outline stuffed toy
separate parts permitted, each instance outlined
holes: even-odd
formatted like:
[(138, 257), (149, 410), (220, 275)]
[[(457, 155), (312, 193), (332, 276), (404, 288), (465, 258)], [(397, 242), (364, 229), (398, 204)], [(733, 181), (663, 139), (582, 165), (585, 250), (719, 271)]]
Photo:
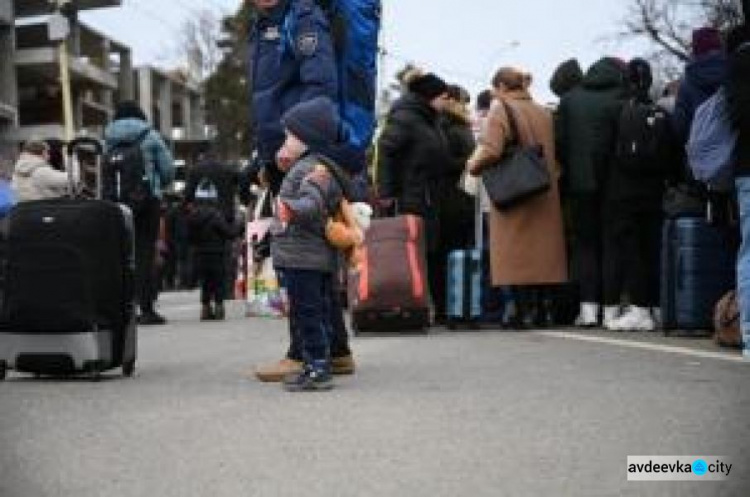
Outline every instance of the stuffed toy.
[(326, 239), (334, 246), (344, 252), (351, 266), (355, 268), (362, 262), (362, 246), (364, 242), (364, 233), (370, 225), (372, 210), (369, 205), (359, 202), (352, 204), (345, 199), (341, 202), (339, 210), (334, 217), (330, 218), (326, 227)]

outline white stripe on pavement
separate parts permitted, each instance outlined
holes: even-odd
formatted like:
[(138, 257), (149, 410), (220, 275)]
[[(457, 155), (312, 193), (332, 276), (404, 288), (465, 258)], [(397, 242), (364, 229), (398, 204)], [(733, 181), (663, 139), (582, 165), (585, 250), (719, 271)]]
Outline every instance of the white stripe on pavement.
[(166, 313), (175, 312), (179, 312), (196, 311), (200, 309), (200, 304), (194, 303), (196, 304), (172, 305), (165, 305), (160, 307), (159, 310)]
[(629, 348), (676, 354), (692, 357), (700, 358), (721, 360), (729, 362), (750, 364), (750, 361), (743, 360), (743, 356), (718, 352), (705, 351), (683, 347), (679, 347), (655, 343), (642, 342), (611, 338), (564, 332), (547, 332), (538, 332), (538, 334), (549, 337), (567, 339), (587, 342), (619, 346)]

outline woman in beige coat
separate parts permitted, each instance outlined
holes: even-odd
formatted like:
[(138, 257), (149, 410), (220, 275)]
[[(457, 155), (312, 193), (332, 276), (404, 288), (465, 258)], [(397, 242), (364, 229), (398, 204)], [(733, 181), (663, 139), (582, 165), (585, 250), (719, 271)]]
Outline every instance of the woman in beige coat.
[(543, 325), (551, 324), (551, 294), (548, 290), (550, 286), (567, 282), (567, 262), (558, 181), (560, 173), (555, 157), (553, 123), (550, 112), (533, 101), (527, 89), (527, 75), (515, 69), (504, 68), (499, 70), (493, 79), (494, 100), (474, 153), (467, 163), (467, 169), (472, 175), (479, 176), (488, 168), (498, 164), (512, 138), (509, 118), (503, 101), (507, 104), (514, 114), (520, 141), (523, 145), (541, 144), (552, 180), (548, 191), (525, 201), (510, 210), (500, 211), (493, 204), (489, 220), (491, 276), (493, 286), (518, 286), (518, 324), (525, 317), (526, 324)]

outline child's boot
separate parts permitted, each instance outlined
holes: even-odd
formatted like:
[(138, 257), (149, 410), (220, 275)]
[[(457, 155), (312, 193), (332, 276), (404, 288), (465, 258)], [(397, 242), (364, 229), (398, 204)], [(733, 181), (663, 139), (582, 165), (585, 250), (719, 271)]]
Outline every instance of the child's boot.
[(225, 320), (226, 316), (225, 308), (223, 302), (217, 302), (215, 305), (214, 314), (214, 318), (221, 321)]
[(201, 313), (200, 317), (201, 321), (209, 321), (215, 319), (215, 316), (210, 304), (210, 303), (206, 304), (202, 304)]

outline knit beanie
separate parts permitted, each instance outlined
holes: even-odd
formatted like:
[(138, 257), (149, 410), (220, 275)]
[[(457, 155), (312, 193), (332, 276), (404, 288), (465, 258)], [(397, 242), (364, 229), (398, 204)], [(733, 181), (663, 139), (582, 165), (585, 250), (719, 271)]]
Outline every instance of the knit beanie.
[(428, 101), (432, 100), (448, 91), (448, 85), (439, 77), (432, 73), (428, 73), (415, 78), (408, 83), (408, 90), (413, 93), (423, 98)]
[(707, 27), (694, 30), (692, 34), (692, 51), (694, 56), (701, 56), (714, 51), (722, 50), (723, 46), (720, 32), (714, 28)]
[(283, 126), (291, 132), (311, 149), (327, 148), (339, 140), (341, 124), (337, 109), (334, 104), (329, 98), (321, 96), (298, 104), (293, 107), (284, 114), (281, 121)]

